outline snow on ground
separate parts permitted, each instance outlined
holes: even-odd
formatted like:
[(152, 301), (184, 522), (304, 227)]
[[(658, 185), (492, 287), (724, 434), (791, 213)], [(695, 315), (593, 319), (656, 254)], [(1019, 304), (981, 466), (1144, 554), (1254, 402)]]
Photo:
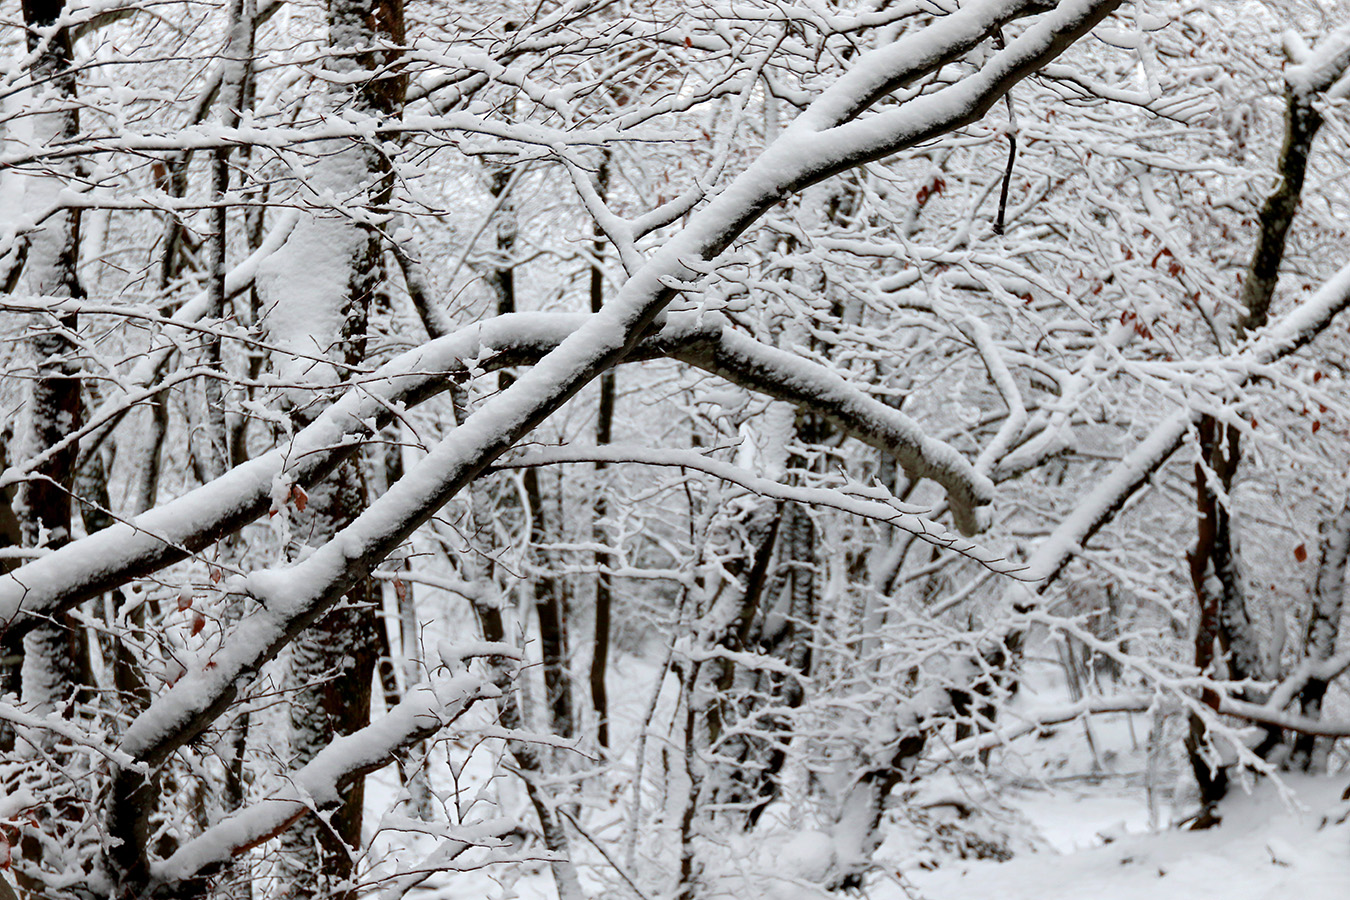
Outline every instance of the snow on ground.
[[(1114, 714), (1062, 725), (1040, 736), (1028, 736), (999, 751), (986, 786), (969, 773), (941, 772), (907, 802), (939, 802), (944, 796), (965, 795), (1033, 836), (1035, 851), (1022, 850), (1006, 861), (944, 859), (935, 868), (920, 855), (900, 852), (893, 839), (883, 846), (876, 859), (894, 870), (868, 886), (868, 900), (1208, 900), (1340, 900), (1350, 896), (1350, 822), (1337, 822), (1350, 808), (1341, 798), (1350, 777), (1282, 776), (1281, 786), (1262, 779), (1248, 793), (1238, 786), (1221, 807), (1221, 826), (1201, 832), (1181, 831), (1170, 824), (1192, 811), (1184, 793), (1190, 782), (1177, 746), (1154, 761), (1154, 809), (1151, 814), (1145, 775), (1152, 721), (1150, 715)], [(1025, 695), (1014, 706), (1049, 701), (1066, 690), (1057, 666), (1028, 666)], [(1163, 731), (1167, 744), (1178, 744), (1175, 732)]]
[(1104, 842), (1104, 835), (1137, 834), (1149, 830), (1148, 809), (1137, 789), (1115, 782), (1106, 782), (1095, 785), (1068, 786), (1057, 792), (1024, 792), (1010, 798), (1007, 802), (1022, 813), (1054, 852), (1068, 853), (1097, 846)]
[(1222, 805), (1223, 824), (1212, 830), (1196, 832), (1172, 831), (1128, 836), (1105, 845), (1068, 854), (1042, 853), (1023, 855), (1001, 863), (983, 861), (951, 863), (935, 870), (912, 870), (882, 882), (867, 892), (872, 900), (939, 900), (975, 898), (982, 900), (1192, 900), (1197, 897), (1230, 900), (1341, 900), (1350, 895), (1350, 824), (1334, 822), (1346, 811), (1339, 799), (1348, 779), (1287, 776), (1285, 780), (1302, 809), (1290, 808), (1274, 785), (1264, 781), (1249, 794), (1238, 793)]
[[(1174, 787), (1188, 783), (1176, 733), (1161, 727), (1151, 714), (1111, 714), (1062, 724), (996, 749), (987, 768), (943, 764), (897, 791), (882, 829), (887, 833), (861, 895), (868, 900), (1321, 900), (1350, 898), (1350, 820), (1338, 822), (1350, 809), (1341, 798), (1350, 776), (1320, 777), (1286, 775), (1280, 786), (1263, 779), (1247, 794), (1239, 786), (1221, 808), (1222, 825), (1206, 832), (1179, 831), (1169, 824), (1189, 813), (1190, 802)], [(524, 842), (500, 854), (501, 863), (472, 871), (437, 874), (407, 894), (420, 900), (547, 900), (557, 896), (524, 799), (496, 760), (501, 748), (470, 741), (433, 752), (438, 785), (449, 785), (451, 760), (465, 794), (441, 798), (453, 804), (475, 796), (480, 815), (518, 815), (525, 826)], [(722, 837), (703, 848), (707, 896), (763, 900), (821, 900), (837, 896), (818, 887), (831, 865), (832, 840), (810, 818), (770, 816), (754, 834)], [(645, 653), (617, 655), (611, 675), (616, 743), (627, 748), (636, 737), (662, 667), (649, 647)], [(1069, 698), (1057, 662), (1044, 656), (1026, 670), (1023, 689), (1008, 711), (1009, 716)], [(590, 796), (593, 835), (618, 847), (629, 799), (626, 775), (605, 780), (613, 809), (601, 814), (602, 798)], [(582, 839), (573, 847), (589, 897), (633, 897)], [(660, 869), (671, 860), (652, 843), (672, 839), (668, 829), (643, 827), (641, 877), (656, 898), (674, 874)], [(377, 841), (385, 862), (413, 866), (436, 845), (431, 835), (392, 831)], [(400, 791), (392, 769), (373, 777), (367, 797), (382, 812)], [(1149, 756), (1150, 739), (1160, 734), (1170, 751)], [(486, 859), (481, 852), (462, 861), (472, 868)], [(670, 713), (663, 708), (654, 717), (660, 724)]]

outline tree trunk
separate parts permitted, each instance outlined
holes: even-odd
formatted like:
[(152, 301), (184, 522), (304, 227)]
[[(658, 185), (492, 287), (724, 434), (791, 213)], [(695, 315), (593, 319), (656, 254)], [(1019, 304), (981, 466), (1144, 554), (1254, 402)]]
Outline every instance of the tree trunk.
[[(21, 680), (21, 694), (31, 713), (73, 715), (71, 704), (89, 689), (87, 636), (69, 613), (37, 624), (23, 640), (21, 674), (15, 679), (13, 643), (6, 647), (6, 690)], [(43, 453), (80, 427), (83, 415), (80, 370), (74, 356), (79, 347), (72, 338), (79, 328), (76, 315), (66, 312), (30, 340), (37, 371), (28, 400), (27, 432), (20, 451), (32, 456)], [(24, 0), (22, 6), (32, 64), (35, 98), (45, 109), (31, 118), (35, 143), (49, 145), (74, 138), (79, 132), (72, 38), (67, 27), (39, 35), (56, 25), (65, 10), (62, 0)], [(72, 494), (75, 484), (78, 447), (74, 442), (38, 466), (33, 477), (20, 485), (13, 506), (24, 546), (58, 548), (72, 539)], [(24, 290), (37, 295), (80, 298), (85, 296), (77, 274), (80, 217), (76, 209), (51, 215), (41, 230), (30, 236), (21, 284)], [(36, 210), (52, 204), (62, 186), (56, 178), (33, 178), (29, 183), (24, 202)]]
[[(299, 762), (309, 761), (335, 737), (350, 734), (369, 724), (373, 685), (378, 653), (377, 629), (382, 627), (378, 586), (368, 578), (347, 594), (345, 605), (324, 617), (294, 643), (287, 680), (296, 692), (290, 701), (291, 751)], [(290, 898), (353, 897), (352, 889), (341, 886), (353, 873), (353, 850), (361, 845), (365, 779), (357, 778), (346, 792), (342, 803), (326, 824), (316, 816), (306, 816), (283, 835), (284, 896)], [(363, 509), (366, 496), (356, 463), (348, 462), (329, 480), (311, 492), (301, 525), (316, 545), (327, 541)]]
[[(589, 680), (591, 697), (597, 720), (597, 742), (603, 753), (610, 748), (609, 719), (606, 679), (611, 644), (612, 586), (608, 569), (612, 563), (611, 554), (597, 548), (593, 560), (597, 570), (594, 603), (594, 638)], [(596, 444), (603, 447), (611, 442), (616, 389), (615, 372), (611, 369), (600, 375), (596, 431)], [(605, 244), (602, 231), (597, 224), (594, 232), (589, 287), (590, 308), (593, 313), (601, 311), (604, 301), (604, 272), (601, 263), (604, 257)], [(596, 479), (596, 492), (592, 510), (593, 519), (592, 540), (599, 548), (608, 540), (602, 523), (608, 514), (608, 501), (603, 473), (608, 467), (606, 462), (597, 462), (594, 468)], [(606, 150), (597, 171), (596, 182), (597, 192), (603, 200), (608, 192), (610, 156)]]
[[(384, 277), (382, 237), (378, 228), (346, 217), (320, 213), (303, 217), (286, 242), (260, 269), (258, 283), (267, 327), (274, 340), (298, 354), (282, 366), (307, 381), (342, 382), (365, 359), (369, 314)], [(325, 616), (294, 643), (286, 682), (296, 692), (291, 701), (292, 751), (300, 763), (307, 762), (336, 735), (351, 734), (368, 724), (378, 651), (379, 591), (368, 578), (347, 593), (346, 604)], [(404, 40), (402, 0), (330, 0), (328, 11), (329, 62), (338, 82), (324, 101), (335, 109), (346, 106), (375, 117), (398, 117), (406, 90), (406, 77), (397, 62)], [(345, 790), (343, 802), (328, 822), (307, 815), (283, 835), (283, 865), (287, 873), (280, 895), (288, 900), (352, 896), (353, 848), (361, 845), (364, 778), (358, 778)], [(359, 198), (347, 202), (373, 212), (388, 204), (394, 183), (384, 151), (373, 144), (340, 142), (319, 147), (311, 188)], [(296, 504), (292, 533), (304, 544), (320, 546), (352, 522), (365, 506), (365, 487), (357, 463), (350, 460)], [(314, 416), (313, 398), (294, 394), (293, 416), (303, 425)], [(315, 345), (324, 349), (329, 365), (315, 368), (311, 358)], [(328, 261), (312, 258), (316, 245), (332, 255)], [(331, 265), (324, 278), (312, 278), (316, 266)], [(365, 79), (356, 88), (354, 75)]]
[[(1262, 654), (1245, 605), (1229, 494), (1240, 460), (1240, 430), (1234, 425), (1223, 426), (1208, 414), (1200, 419), (1200, 461), (1196, 467), (1198, 530), (1196, 549), (1188, 561), (1199, 607), (1195, 652), (1196, 669), (1211, 674), (1222, 657), (1229, 678), (1262, 677)], [(1299, 204), (1311, 147), (1323, 120), (1312, 104), (1316, 95), (1331, 84), (1286, 90), (1285, 138), (1277, 165), (1280, 180), (1261, 207), (1256, 244), (1239, 295), (1241, 311), (1233, 336), (1237, 343), (1266, 325), (1284, 257), (1288, 234)], [(1217, 822), (1213, 807), (1226, 794), (1227, 778), (1215, 762), (1203, 718), (1192, 712), (1186, 745), (1204, 807), (1194, 827), (1206, 827)], [(1269, 752), (1278, 742), (1278, 734), (1272, 729), (1257, 752)], [(1202, 702), (1217, 710), (1218, 696), (1208, 689), (1202, 693)]]
[[(1340, 513), (1324, 520), (1320, 525), (1321, 548), (1312, 604), (1304, 640), (1304, 658), (1311, 661), (1325, 661), (1335, 654), (1340, 623), (1344, 607), (1347, 558), (1350, 554), (1350, 500), (1346, 501)], [(1333, 741), (1306, 734), (1294, 736), (1290, 764), (1293, 769), (1314, 772), (1324, 772)], [(1329, 683), (1319, 678), (1310, 678), (1298, 697), (1301, 714), (1309, 720), (1318, 720)]]
[[(528, 576), (539, 626), (546, 708), (552, 733), (569, 739), (575, 732), (575, 718), (572, 701), (566, 637), (567, 620), (560, 583), (550, 572), (550, 554), (535, 548), (550, 541), (551, 533), (540, 489), (538, 469), (528, 468), (522, 474), (531, 549), (532, 569)], [(495, 297), (497, 313), (503, 315), (516, 312), (515, 257), (517, 250), (517, 224), (511, 172), (503, 167), (491, 167), (488, 174), (489, 191), (497, 201), (494, 258), (484, 273), (484, 279)], [(504, 390), (515, 380), (508, 372), (499, 376), (499, 387)]]
[[(227, 11), (229, 30), (220, 61), (219, 124), (225, 128), (237, 127), (245, 97), (253, 52), (253, 24), (256, 13), (255, 0), (229, 0)], [(230, 147), (223, 147), (212, 152), (210, 163), (211, 194), (214, 205), (210, 208), (207, 244), (207, 293), (210, 300), (207, 320), (224, 320), (226, 312), (225, 276), (227, 267), (228, 243), (226, 198), (230, 181)], [(219, 477), (233, 464), (230, 455), (231, 446), (226, 427), (226, 407), (221, 378), (209, 377), (204, 380), (206, 446), (202, 451), (206, 458), (202, 468), (207, 481)], [(219, 334), (211, 334), (206, 338), (203, 363), (210, 369), (223, 374), (222, 342)]]

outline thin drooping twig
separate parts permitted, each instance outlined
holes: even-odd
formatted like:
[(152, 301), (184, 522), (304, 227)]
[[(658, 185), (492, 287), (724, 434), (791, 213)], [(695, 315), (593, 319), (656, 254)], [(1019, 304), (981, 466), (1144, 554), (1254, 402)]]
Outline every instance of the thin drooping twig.
[(1011, 178), (1013, 173), (1017, 150), (1017, 130), (1015, 114), (1012, 102), (1011, 91), (1004, 97), (1009, 117), (1008, 136), (1009, 145), (1007, 161), (1001, 187), (997, 214), (993, 229), (994, 235), (1003, 235), (1005, 231), (1005, 218)]

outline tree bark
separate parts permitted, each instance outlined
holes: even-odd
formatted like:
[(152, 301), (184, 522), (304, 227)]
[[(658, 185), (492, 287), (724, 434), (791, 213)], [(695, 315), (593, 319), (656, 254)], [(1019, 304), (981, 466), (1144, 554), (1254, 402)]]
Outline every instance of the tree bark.
[[(1263, 677), (1261, 649), (1246, 606), (1229, 493), (1241, 459), (1239, 428), (1206, 415), (1200, 420), (1200, 461), (1196, 466), (1198, 541), (1189, 562), (1199, 610), (1194, 660), (1198, 670), (1217, 676), (1216, 663), (1223, 661), (1232, 680)], [(1279, 181), (1259, 211), (1257, 241), (1239, 294), (1241, 309), (1234, 336), (1237, 343), (1267, 325), (1290, 231), (1298, 208), (1313, 142), (1323, 120), (1313, 105), (1317, 94), (1329, 87), (1346, 65), (1342, 58), (1324, 72), (1316, 73), (1319, 83), (1287, 86), (1284, 140), (1277, 165)], [(1199, 714), (1191, 713), (1187, 747), (1204, 809), (1194, 825), (1204, 827), (1218, 822), (1212, 810), (1226, 792), (1227, 778), (1214, 764), (1205, 725)], [(1202, 692), (1202, 701), (1217, 711), (1219, 697), (1211, 690)], [(1258, 750), (1269, 751), (1279, 742), (1273, 729)]]
[[(575, 732), (575, 715), (573, 709), (567, 647), (567, 619), (560, 583), (550, 572), (551, 561), (549, 552), (537, 548), (549, 542), (552, 536), (542, 498), (538, 470), (528, 469), (521, 475), (525, 498), (525, 511), (529, 524), (531, 569), (528, 580), (538, 621), (546, 704), (551, 732), (562, 737), (572, 737)], [(493, 165), (488, 172), (489, 191), (498, 202), (494, 216), (496, 236), (493, 258), (485, 269), (484, 278), (494, 296), (498, 316), (516, 312), (516, 269), (514, 257), (517, 252), (518, 227), (515, 199), (510, 193), (512, 186), (511, 170)], [(508, 389), (515, 379), (509, 372), (498, 376), (501, 389)]]
[[(612, 563), (612, 555), (598, 548), (592, 558), (597, 570), (594, 599), (594, 638), (589, 680), (591, 698), (597, 721), (597, 743), (603, 753), (610, 748), (609, 710), (606, 680), (611, 646), (612, 586), (608, 569)], [(616, 386), (614, 369), (600, 375), (596, 428), (596, 444), (602, 446), (611, 443)], [(604, 271), (602, 265), (605, 248), (602, 231), (597, 224), (594, 231), (589, 286), (590, 309), (595, 314), (604, 306)], [(603, 522), (608, 513), (608, 497), (603, 475), (608, 463), (598, 461), (595, 465), (596, 491), (592, 509), (593, 522), (592, 541), (600, 548), (607, 540)], [(607, 197), (610, 175), (610, 154), (606, 151), (597, 170), (596, 189), (602, 200)]]
[[(346, 592), (346, 606), (331, 610), (294, 643), (287, 679), (296, 693), (290, 704), (292, 753), (302, 762), (312, 759), (334, 735), (349, 735), (369, 724), (378, 652), (377, 628), (382, 627), (378, 587), (365, 576)], [(329, 47), (336, 54), (329, 64), (340, 78), (328, 100), (339, 106), (350, 102), (358, 111), (377, 117), (399, 116), (407, 80), (396, 65), (400, 51), (404, 41), (402, 0), (330, 0), (328, 12)], [(297, 287), (288, 282), (304, 271), (305, 239), (312, 234), (331, 235), (345, 251), (345, 288), (336, 311), (341, 328), (335, 333), (317, 335), (319, 346), (326, 347), (339, 382), (365, 358), (370, 312), (383, 278), (383, 239), (378, 229), (346, 219), (320, 221), (316, 215), (298, 223), (292, 239), (279, 252), (272, 288), (279, 296)], [(318, 897), (353, 898), (353, 850), (361, 845), (364, 777), (355, 777), (345, 791), (343, 801), (328, 822), (307, 815), (283, 835), (283, 866), (289, 871), (280, 895), (288, 900), (311, 900)], [(310, 546), (322, 546), (354, 521), (366, 506), (366, 489), (356, 461), (348, 461), (297, 505), (296, 533)], [(365, 196), (358, 202), (369, 211), (387, 204), (394, 184), (382, 150), (370, 144), (336, 148), (316, 165), (321, 183), (357, 178), (343, 187)], [(368, 79), (353, 91), (342, 80), (362, 74)], [(299, 408), (295, 414), (304, 425), (311, 415)]]
[[(7, 664), (3, 679), (7, 691), (21, 682), (21, 697), (32, 714), (74, 716), (74, 702), (87, 698), (91, 680), (86, 633), (68, 612), (40, 622), (23, 639), (18, 679), (12, 662), (18, 642), (7, 641), (3, 651)], [(75, 337), (79, 324), (75, 313), (60, 314), (30, 340), (37, 371), (28, 400), (27, 431), (22, 450), (32, 455), (47, 452), (80, 426), (83, 414), (82, 389)], [(73, 47), (69, 28), (54, 28), (65, 11), (64, 0), (24, 0), (22, 6), (38, 113), (31, 117), (35, 143), (51, 144), (75, 138), (79, 133)], [(72, 494), (75, 487), (78, 447), (74, 442), (47, 458), (17, 490), (14, 506), (24, 546), (57, 549), (73, 539)], [(77, 272), (80, 241), (80, 219), (77, 209), (55, 213), (29, 240), (21, 284), (32, 294), (78, 298), (85, 296)], [(62, 186), (55, 178), (34, 178), (24, 201), (37, 209), (52, 204)], [(55, 835), (83, 814), (74, 808), (51, 810), (50, 833)], [(34, 840), (25, 843), (25, 857), (36, 864), (43, 847)], [(64, 760), (52, 745), (41, 750)]]
[[(1320, 527), (1321, 546), (1312, 604), (1305, 634), (1303, 651), (1305, 660), (1321, 662), (1330, 659), (1335, 653), (1345, 598), (1347, 559), (1350, 555), (1350, 499), (1338, 514), (1323, 520)], [(1315, 772), (1325, 771), (1328, 755), (1333, 742), (1308, 734), (1298, 734), (1293, 737), (1290, 767), (1296, 770)], [(1310, 678), (1298, 696), (1301, 713), (1306, 720), (1319, 719), (1329, 682), (1320, 678)]]

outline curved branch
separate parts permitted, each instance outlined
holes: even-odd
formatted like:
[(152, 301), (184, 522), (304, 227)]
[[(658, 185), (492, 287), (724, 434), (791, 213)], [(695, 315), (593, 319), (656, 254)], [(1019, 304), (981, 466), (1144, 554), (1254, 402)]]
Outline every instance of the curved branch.
[(862, 392), (834, 372), (725, 327), (712, 317), (705, 316), (698, 336), (690, 336), (671, 348), (670, 356), (749, 389), (791, 403), (823, 417), (842, 432), (896, 458), (911, 481), (928, 478), (944, 487), (958, 528), (965, 536), (977, 533), (987, 526), (987, 509), (994, 495), (993, 483), (951, 446), (927, 435), (916, 421)]
[[(393, 416), (392, 410), (421, 403), (477, 372), (536, 363), (590, 319), (587, 314), (507, 314), (447, 335), (400, 356), (369, 375), (354, 380), (352, 389), (286, 445), (238, 466), (217, 479), (140, 516), (74, 542), (0, 578), (0, 621), (20, 630), (34, 617), (54, 613), (186, 558), (268, 512), (278, 478), (307, 488), (323, 478)], [(874, 400), (833, 373), (731, 332), (719, 316), (673, 316), (663, 330), (641, 341), (625, 362), (672, 357), (721, 375), (738, 384), (788, 399), (796, 398), (809, 409), (833, 415), (842, 430), (896, 456), (914, 477), (931, 477), (954, 496), (977, 498), (967, 509), (976, 509), (992, 492), (952, 447), (925, 436), (914, 421)], [(772, 364), (782, 364), (795, 381), (774, 391)]]
[(830, 508), (897, 527), (935, 546), (958, 553), (995, 572), (1021, 578), (1026, 566), (949, 532), (936, 522), (924, 516), (928, 509), (882, 498), (862, 497), (839, 490), (788, 485), (768, 478), (758, 477), (739, 467), (693, 451), (669, 450), (611, 444), (602, 446), (543, 448), (497, 464), (498, 468), (508, 469), (582, 462), (628, 463), (693, 469), (741, 487), (753, 493), (810, 506)]

